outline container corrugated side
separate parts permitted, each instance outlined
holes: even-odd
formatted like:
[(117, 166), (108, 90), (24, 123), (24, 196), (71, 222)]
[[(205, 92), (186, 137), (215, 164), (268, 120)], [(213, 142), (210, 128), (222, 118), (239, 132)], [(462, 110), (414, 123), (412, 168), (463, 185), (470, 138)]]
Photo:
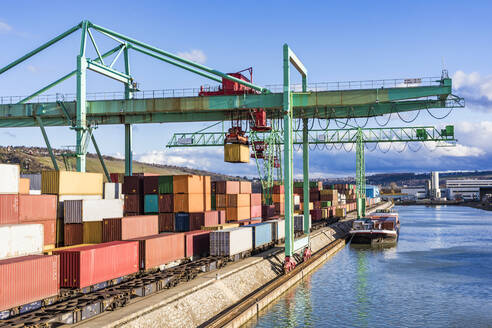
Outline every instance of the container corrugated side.
[(148, 215), (146, 216), (130, 216), (121, 218), (103, 219), (103, 242), (107, 242), (119, 240), (126, 240), (159, 234), (158, 215)]
[(105, 243), (97, 245), (86, 246), (58, 251), (52, 253), (60, 256), (60, 286), (68, 288), (82, 288), (138, 272), (138, 242), (134, 241), (114, 241), (116, 242)]
[(173, 177), (173, 193), (176, 194), (184, 193), (189, 194), (203, 194), (204, 182), (204, 176), (192, 175), (177, 175)]
[(252, 185), (250, 181), (240, 181), (240, 193), (243, 194), (251, 194), (252, 190)]
[(18, 194), (19, 190), (20, 168), (19, 165), (7, 164), (0, 164), (0, 175), (1, 179), (0, 188), (0, 194)]
[(159, 194), (172, 194), (173, 192), (173, 176), (159, 176), (158, 184), (159, 184), (158, 190)]
[(239, 181), (217, 181), (216, 184), (216, 193), (219, 194), (238, 194), (240, 190), (239, 183)]
[(215, 256), (230, 256), (244, 252), (252, 249), (252, 228), (248, 227), (244, 227), (242, 228), (237, 228), (227, 229), (215, 231), (211, 231), (210, 238), (210, 255)]
[(0, 224), (15, 224), (19, 222), (19, 202), (17, 194), (0, 194)]
[(54, 248), (56, 244), (56, 230), (57, 228), (56, 223), (56, 219), (49, 219), (51, 220), (45, 220), (41, 221), (37, 220), (35, 221), (26, 221), (22, 223), (27, 224), (39, 224), (43, 225), (43, 235), (44, 249), (50, 248)]
[(253, 229), (252, 234), (253, 242), (253, 246), (256, 248), (267, 244), (271, 242), (272, 242), (272, 224), (268, 222), (264, 222), (266, 223), (260, 223), (243, 226), (243, 228), (246, 227), (250, 227)]
[(145, 176), (147, 177), (143, 177), (143, 190), (144, 194), (158, 194), (159, 188), (159, 177), (157, 176)]
[(132, 240), (139, 241), (139, 261), (140, 269), (146, 270), (170, 263), (185, 258), (185, 252), (184, 233), (165, 233), (157, 235), (140, 238)]
[(102, 228), (103, 222), (101, 221), (93, 221), (91, 222), (83, 222), (83, 243), (86, 244), (95, 244), (102, 243)]
[(182, 232), (189, 231), (190, 229), (190, 222), (189, 213), (175, 213), (174, 220), (174, 227), (176, 232)]
[(19, 257), (0, 261), (0, 311), (6, 310), (14, 307), (31, 303), (39, 300), (57, 295), (59, 291), (59, 256), (52, 256), (33, 255), (29, 256)]
[(157, 194), (146, 194), (144, 197), (144, 211), (146, 214), (149, 213), (159, 213), (159, 195)]
[(36, 221), (55, 220), (57, 216), (57, 199), (56, 195), (19, 195), (19, 222), (31, 222)]
[(39, 254), (43, 251), (44, 241), (44, 231), (42, 224), (17, 224), (13, 225), (0, 225), (0, 259), (3, 259), (28, 255)]
[(93, 200), (102, 199), (102, 195), (59, 195), (58, 197), (58, 201), (57, 218), (63, 218), (64, 216), (64, 201), (67, 200)]
[(250, 198), (251, 198), (250, 194), (228, 194), (227, 197), (227, 207), (241, 207), (250, 206)]
[(174, 212), (204, 212), (204, 195), (200, 193), (201, 194), (178, 194), (174, 193)]
[(207, 212), (189, 213), (189, 230), (200, 230), (202, 226), (211, 226), (219, 224), (219, 220), (218, 213), (217, 211), (205, 211)]
[(174, 213), (160, 213), (158, 217), (159, 217), (159, 233), (164, 232), (174, 232), (175, 230), (174, 221)]
[(20, 178), (19, 181), (19, 194), (26, 194), (28, 195), (30, 190), (29, 185), (30, 187), (30, 180), (26, 178)]
[(98, 173), (74, 172), (72, 171), (42, 171), (42, 184), (41, 189), (43, 194), (74, 195), (103, 195), (103, 178), (102, 174)]
[(78, 223), (96, 221), (101, 221), (105, 218), (123, 217), (123, 200), (117, 199), (101, 199), (99, 200), (66, 200), (64, 206), (64, 213), (65, 223)]
[(160, 214), (161, 213), (167, 213), (174, 212), (174, 207), (173, 194), (161, 194), (159, 196), (158, 205)]
[(64, 241), (64, 245), (67, 246), (75, 245), (84, 243), (83, 242), (83, 224), (79, 223), (80, 224), (64, 224), (64, 235), (63, 237)]

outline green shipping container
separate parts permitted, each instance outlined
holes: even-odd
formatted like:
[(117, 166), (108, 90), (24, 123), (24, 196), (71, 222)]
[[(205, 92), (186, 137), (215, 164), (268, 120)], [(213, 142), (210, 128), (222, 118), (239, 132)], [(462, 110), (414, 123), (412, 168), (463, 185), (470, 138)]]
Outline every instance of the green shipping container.
[(297, 188), (301, 188), (303, 187), (303, 183), (302, 181), (300, 182), (294, 182), (294, 187)]
[(158, 181), (158, 193), (161, 194), (172, 194), (173, 192), (173, 176), (159, 176)]
[(212, 210), (216, 210), (216, 195), (217, 194), (213, 193), (211, 195), (211, 208)]
[(144, 196), (144, 211), (146, 214), (151, 213), (157, 213), (159, 212), (158, 205), (158, 195), (156, 194), (148, 194)]
[(323, 208), (330, 207), (331, 205), (331, 201), (322, 201), (321, 203), (321, 207)]

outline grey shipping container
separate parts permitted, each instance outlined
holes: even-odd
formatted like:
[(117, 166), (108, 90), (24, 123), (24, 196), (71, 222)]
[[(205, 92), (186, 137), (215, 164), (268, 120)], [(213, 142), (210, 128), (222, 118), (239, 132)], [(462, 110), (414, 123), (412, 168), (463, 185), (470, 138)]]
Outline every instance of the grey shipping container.
[(28, 178), (30, 181), (30, 190), (41, 190), (41, 174), (21, 174), (21, 178)]
[(253, 245), (252, 242), (252, 228), (248, 227), (243, 227), (239, 228), (235, 228), (213, 231), (210, 234), (210, 255), (215, 256), (230, 256), (238, 254), (247, 251), (252, 250)]

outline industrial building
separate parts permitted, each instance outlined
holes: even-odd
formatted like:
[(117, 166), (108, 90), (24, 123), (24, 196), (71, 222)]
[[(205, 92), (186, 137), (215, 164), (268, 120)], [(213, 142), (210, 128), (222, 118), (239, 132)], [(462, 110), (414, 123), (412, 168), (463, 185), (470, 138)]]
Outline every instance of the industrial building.
[(425, 186), (406, 186), (401, 188), (401, 194), (409, 196), (406, 198), (413, 199), (422, 199), (427, 198), (428, 192), (428, 188), (427, 190)]
[(446, 183), (447, 194), (447, 198), (451, 200), (457, 199), (472, 200), (478, 200), (480, 196), (480, 187), (492, 187), (492, 180), (462, 179), (464, 180), (447, 180)]

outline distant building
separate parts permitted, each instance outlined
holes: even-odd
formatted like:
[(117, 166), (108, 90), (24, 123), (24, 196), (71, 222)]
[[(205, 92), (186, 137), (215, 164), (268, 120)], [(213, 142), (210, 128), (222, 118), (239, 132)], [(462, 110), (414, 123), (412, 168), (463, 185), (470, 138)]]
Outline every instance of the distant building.
[(378, 186), (370, 185), (366, 185), (366, 197), (371, 198), (375, 198), (380, 197), (380, 193), (379, 188)]
[(467, 179), (465, 180), (447, 180), (446, 183), (448, 198), (452, 200), (456, 199), (461, 198), (465, 200), (478, 200), (480, 197), (480, 187), (492, 187), (492, 180), (479, 180)]
[(407, 195), (409, 199), (422, 199), (427, 198), (427, 190), (425, 186), (405, 186), (401, 188), (401, 194), (406, 195)]
[(437, 199), (441, 198), (441, 193), (439, 185), (439, 172), (435, 171), (431, 173), (431, 190), (430, 195), (432, 199)]

